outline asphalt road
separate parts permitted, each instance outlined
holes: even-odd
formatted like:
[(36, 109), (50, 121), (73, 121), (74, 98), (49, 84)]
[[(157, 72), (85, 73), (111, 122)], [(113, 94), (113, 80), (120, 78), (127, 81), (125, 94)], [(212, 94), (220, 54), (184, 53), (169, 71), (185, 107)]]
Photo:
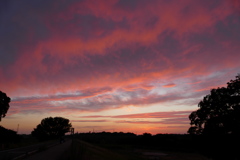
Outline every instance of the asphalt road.
[(61, 144), (56, 145), (47, 149), (47, 150), (39, 152), (36, 153), (31, 155), (24, 158), (22, 159), (27, 160), (57, 160), (61, 158), (61, 157), (68, 148), (70, 148), (71, 144), (72, 141), (70, 140), (67, 141)]
[(39, 150), (40, 148), (44, 148), (52, 146), (59, 144), (59, 141), (53, 140), (55, 141), (52, 141), (44, 142), (28, 146), (18, 148), (7, 150), (0, 151), (0, 160), (18, 159), (18, 157), (23, 157), (24, 155), (32, 153)]

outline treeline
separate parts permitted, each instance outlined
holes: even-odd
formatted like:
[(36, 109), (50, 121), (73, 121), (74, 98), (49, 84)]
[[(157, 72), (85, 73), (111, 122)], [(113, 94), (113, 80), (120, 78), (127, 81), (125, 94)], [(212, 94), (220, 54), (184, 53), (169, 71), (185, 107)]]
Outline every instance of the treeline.
[(3, 128), (5, 127), (0, 126), (0, 150), (8, 148), (12, 145), (20, 142), (21, 138), (20, 135), (17, 134), (17, 132), (9, 129)]
[(239, 135), (227, 135), (223, 136), (215, 135), (201, 135), (179, 134), (160, 134), (152, 135), (149, 133), (145, 133), (141, 135), (137, 135), (133, 133), (113, 132), (114, 133), (108, 132), (100, 132), (98, 133), (84, 133), (74, 134), (75, 138), (103, 147), (110, 149), (119, 149), (123, 148), (136, 149), (155, 149), (163, 151), (185, 152), (191, 153), (195, 152), (211, 158), (215, 160), (236, 159), (240, 158), (238, 149), (239, 149), (238, 145), (240, 144), (240, 139)]
[(192, 146), (193, 141), (192, 140), (191, 135), (183, 134), (162, 134), (152, 135), (149, 133), (145, 133), (141, 135), (137, 135), (133, 133), (113, 132), (114, 133), (108, 132), (101, 132), (97, 133), (83, 133), (75, 134), (74, 136), (79, 139), (90, 143), (100, 145), (100, 146), (119, 147), (126, 146), (126, 145), (139, 148), (149, 148), (173, 151), (181, 151), (192, 152), (195, 150)]
[(36, 138), (31, 135), (21, 134), (17, 134), (17, 132), (13, 130), (5, 128), (0, 125), (0, 151), (3, 150), (11, 149), (15, 148), (22, 147), (34, 144), (39, 142), (37, 138)]

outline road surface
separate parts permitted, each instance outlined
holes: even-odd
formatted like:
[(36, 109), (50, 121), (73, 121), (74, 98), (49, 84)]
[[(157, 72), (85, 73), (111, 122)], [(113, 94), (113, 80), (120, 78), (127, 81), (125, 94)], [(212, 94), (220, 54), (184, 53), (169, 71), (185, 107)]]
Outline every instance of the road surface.
[(24, 160), (59, 160), (66, 150), (70, 148), (71, 144), (72, 141), (70, 140), (67, 141), (61, 144), (56, 145), (47, 149), (47, 150), (40, 152), (34, 154), (24, 158)]
[(7, 160), (11, 159), (12, 160), (19, 159), (21, 157), (26, 156), (24, 155), (28, 154), (38, 151), (39, 149), (48, 147), (53, 146), (59, 144), (59, 141), (53, 140), (51, 141), (49, 141), (40, 143), (27, 146), (23, 147), (0, 151), (0, 160)]

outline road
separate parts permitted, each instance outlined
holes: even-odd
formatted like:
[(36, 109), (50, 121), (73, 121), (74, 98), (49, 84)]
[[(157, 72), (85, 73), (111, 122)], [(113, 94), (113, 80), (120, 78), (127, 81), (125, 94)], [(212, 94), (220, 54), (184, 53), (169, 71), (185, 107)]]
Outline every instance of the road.
[(33, 154), (29, 156), (24, 158), (24, 160), (57, 160), (61, 159), (61, 157), (65, 152), (66, 151), (70, 148), (71, 144), (72, 141), (70, 140), (67, 141), (61, 144), (56, 145), (47, 149), (47, 150)]
[(44, 148), (52, 146), (59, 144), (59, 143), (60, 142), (55, 140), (53, 141), (44, 142), (28, 146), (18, 148), (7, 150), (0, 151), (0, 160), (4, 160), (15, 159), (15, 158), (24, 156), (26, 154), (33, 153), (31, 152), (37, 151), (42, 148)]

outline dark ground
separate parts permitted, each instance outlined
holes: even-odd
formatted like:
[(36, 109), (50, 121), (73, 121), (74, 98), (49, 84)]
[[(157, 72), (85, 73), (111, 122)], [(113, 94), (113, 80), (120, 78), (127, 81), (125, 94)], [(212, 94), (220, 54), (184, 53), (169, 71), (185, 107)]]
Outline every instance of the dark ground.
[(71, 142), (73, 141), (69, 140), (65, 142), (49, 148), (44, 151), (25, 157), (24, 160), (58, 160), (62, 158), (60, 157), (64, 155), (62, 154), (64, 154), (66, 150), (70, 148), (71, 144)]

